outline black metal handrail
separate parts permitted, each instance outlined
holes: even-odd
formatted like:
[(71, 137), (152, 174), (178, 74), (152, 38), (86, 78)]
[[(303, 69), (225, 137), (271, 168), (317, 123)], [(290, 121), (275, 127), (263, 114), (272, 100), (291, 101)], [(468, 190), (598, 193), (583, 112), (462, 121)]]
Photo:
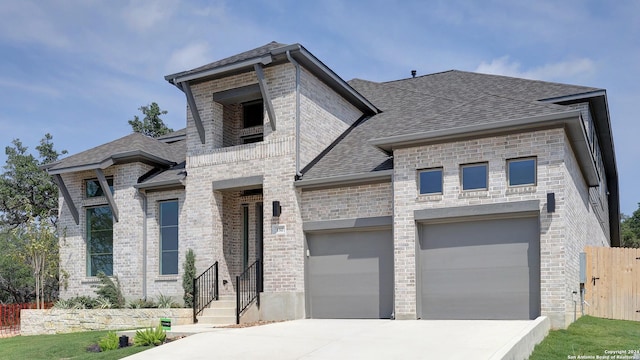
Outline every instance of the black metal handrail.
[(255, 299), (257, 306), (260, 306), (259, 285), (261, 282), (261, 273), (260, 260), (256, 260), (255, 262), (245, 269), (243, 273), (236, 277), (236, 324), (240, 324), (240, 316), (252, 303)]
[(219, 300), (218, 267), (218, 263), (217, 261), (201, 274), (194, 279), (193, 288), (193, 319), (194, 323), (197, 323), (197, 315), (203, 311), (213, 300)]

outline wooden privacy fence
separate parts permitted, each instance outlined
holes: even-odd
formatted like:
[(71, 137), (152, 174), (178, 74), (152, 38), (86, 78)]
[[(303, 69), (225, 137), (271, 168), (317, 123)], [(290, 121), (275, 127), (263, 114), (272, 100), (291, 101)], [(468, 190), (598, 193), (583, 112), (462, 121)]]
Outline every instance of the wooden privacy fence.
[(622, 248), (589, 247), (585, 248), (586, 256), (585, 308), (585, 314), (603, 318), (640, 321), (640, 249)]

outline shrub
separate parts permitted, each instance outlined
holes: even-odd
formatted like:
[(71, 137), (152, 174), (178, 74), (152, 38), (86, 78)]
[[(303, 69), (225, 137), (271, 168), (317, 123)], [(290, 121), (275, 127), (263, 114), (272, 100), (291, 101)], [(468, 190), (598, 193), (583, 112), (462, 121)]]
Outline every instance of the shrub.
[(136, 334), (133, 341), (136, 346), (148, 346), (152, 345), (156, 346), (160, 345), (164, 342), (166, 338), (166, 333), (159, 324), (155, 329), (151, 328), (136, 331)]
[(124, 308), (125, 304), (125, 300), (121, 290), (119, 282), (117, 276), (115, 276), (115, 282), (109, 277), (102, 272), (98, 272), (97, 277), (99, 278), (100, 284), (96, 292), (97, 296), (107, 299), (111, 303), (113, 308)]
[(67, 300), (60, 299), (54, 304), (54, 308), (65, 309), (90, 309), (99, 308), (98, 299), (86, 296), (75, 296), (77, 297), (66, 299)]
[(109, 299), (101, 297), (97, 299), (97, 301), (96, 308), (103, 309), (109, 309), (113, 308), (113, 304), (111, 303)]
[(98, 343), (99, 346), (101, 351), (115, 350), (119, 348), (119, 340), (115, 332), (109, 331), (106, 336), (100, 339)]
[(159, 306), (153, 301), (148, 300), (144, 299), (138, 299), (136, 300), (130, 301), (127, 306), (128, 308), (133, 309), (139, 309), (156, 308)]
[(194, 296), (193, 291), (194, 280), (196, 275), (195, 258), (195, 254), (192, 249), (188, 249), (185, 262), (183, 266), (184, 273), (183, 274), (183, 281), (182, 285), (184, 290), (184, 294), (183, 298), (185, 307), (189, 308), (193, 307)]
[(161, 293), (160, 294), (156, 299), (158, 309), (159, 308), (172, 308), (181, 307), (175, 302), (174, 302), (172, 297), (170, 296), (166, 296)]

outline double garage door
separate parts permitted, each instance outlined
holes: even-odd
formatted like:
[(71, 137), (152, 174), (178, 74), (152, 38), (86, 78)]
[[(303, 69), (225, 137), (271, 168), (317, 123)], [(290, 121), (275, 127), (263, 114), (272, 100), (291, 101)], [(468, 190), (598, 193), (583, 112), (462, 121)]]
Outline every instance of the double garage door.
[[(455, 221), (438, 223), (418, 224), (419, 244), (416, 250), (418, 293), (418, 317), (424, 319), (534, 319), (540, 314), (539, 243), (539, 222), (537, 217), (526, 217)], [(391, 229), (370, 231), (348, 231), (307, 234), (308, 257), (307, 262), (307, 311), (311, 318), (389, 318), (393, 312), (394, 267), (393, 261), (393, 237)]]

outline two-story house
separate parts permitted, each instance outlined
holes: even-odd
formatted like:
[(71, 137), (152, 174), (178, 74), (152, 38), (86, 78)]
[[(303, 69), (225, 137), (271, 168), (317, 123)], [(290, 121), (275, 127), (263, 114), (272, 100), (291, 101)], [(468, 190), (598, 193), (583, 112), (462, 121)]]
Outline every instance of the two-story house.
[(164, 77), (186, 95), (186, 129), (158, 139), (133, 134), (64, 159), (47, 168), (60, 186), (61, 270), (65, 283), (62, 298), (91, 293), (98, 270), (118, 277), (128, 299), (168, 295), (181, 300), (183, 266), (187, 249), (194, 249), (199, 273), (217, 263), (219, 292), (223, 295), (237, 294), (236, 276), (260, 259), (257, 286), (261, 303), (252, 305), (257, 316), (266, 320), (307, 318), (486, 319), (529, 319), (548, 315), (554, 327), (565, 327), (573, 320), (575, 294), (580, 292), (580, 254), (586, 245), (611, 246), (619, 245), (619, 205), (617, 171), (605, 90), (585, 87), (458, 71), (449, 71), (382, 83), (356, 79), (346, 82), (300, 44), (288, 45), (273, 43), (188, 71)]

